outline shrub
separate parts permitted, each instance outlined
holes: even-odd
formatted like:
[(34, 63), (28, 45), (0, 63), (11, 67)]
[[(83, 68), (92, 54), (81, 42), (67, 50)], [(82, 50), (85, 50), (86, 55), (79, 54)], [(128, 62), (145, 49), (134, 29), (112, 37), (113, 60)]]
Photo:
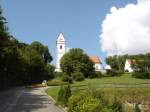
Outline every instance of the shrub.
[(106, 71), (107, 73), (107, 75), (112, 76), (119, 76), (124, 72), (120, 70), (111, 69)]
[(135, 104), (134, 112), (141, 112), (141, 111), (138, 104)]
[(132, 77), (137, 78), (146, 79), (150, 79), (150, 72), (134, 72), (132, 75)]
[(73, 95), (69, 98), (68, 103), (68, 112), (77, 112), (77, 108), (78, 102), (82, 100), (84, 98), (80, 96), (82, 95), (79, 94), (77, 95)]
[(123, 106), (122, 102), (115, 97), (112, 107), (113, 111), (116, 112), (123, 112)]
[(61, 105), (66, 106), (67, 102), (68, 102), (68, 98), (71, 96), (71, 92), (70, 85), (66, 86), (61, 86), (60, 90), (59, 90), (57, 99), (57, 103)]
[(115, 112), (113, 110), (105, 107), (106, 108), (104, 108), (99, 112)]
[(61, 81), (63, 80), (49, 80), (47, 83), (48, 86), (56, 86), (69, 84), (66, 82)]
[(84, 75), (80, 72), (76, 72), (72, 74), (73, 77), (75, 81), (83, 81), (85, 79)]
[(97, 99), (92, 97), (93, 96), (88, 95), (84, 94), (86, 95), (74, 95), (69, 98), (68, 105), (68, 112), (101, 112), (99, 111), (103, 108), (102, 107), (100, 100)]
[(90, 78), (99, 78), (103, 76), (101, 72), (99, 71), (98, 71), (93, 74), (88, 77)]

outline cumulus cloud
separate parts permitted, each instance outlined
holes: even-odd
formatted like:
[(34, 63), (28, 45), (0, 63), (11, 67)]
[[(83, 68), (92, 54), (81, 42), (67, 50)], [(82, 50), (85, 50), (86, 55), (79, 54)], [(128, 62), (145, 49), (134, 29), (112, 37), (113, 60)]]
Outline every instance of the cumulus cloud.
[(129, 4), (127, 5), (123, 8), (119, 8), (113, 7), (110, 9), (110, 13), (106, 15), (105, 19), (102, 24), (102, 32), (100, 36), (101, 47), (104, 52), (106, 52), (107, 55), (122, 54), (137, 54), (150, 52), (150, 0), (139, 0), (138, 3), (139, 4)]

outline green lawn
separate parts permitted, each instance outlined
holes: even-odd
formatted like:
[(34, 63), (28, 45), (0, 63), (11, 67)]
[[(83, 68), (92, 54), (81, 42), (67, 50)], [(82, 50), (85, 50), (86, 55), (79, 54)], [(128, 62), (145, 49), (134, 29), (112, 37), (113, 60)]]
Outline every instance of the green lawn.
[(84, 81), (80, 82), (76, 82), (72, 85), (76, 85), (91, 84), (96, 84), (94, 85), (100, 84), (111, 83), (114, 84), (112, 83), (119, 84), (134, 84), (139, 83), (137, 84), (145, 83), (149, 83), (150, 85), (150, 79), (141, 79), (133, 78), (132, 79), (131, 74), (123, 74), (122, 76), (118, 77), (106, 77), (94, 79), (87, 79)]
[[(103, 89), (104, 91), (104, 89), (108, 91), (110, 91), (114, 90), (114, 85), (120, 86), (121, 85), (124, 87), (122, 88), (118, 87), (117, 90), (121, 89), (122, 90), (125, 92), (126, 91), (131, 90), (132, 92), (133, 88), (136, 90), (143, 90), (142, 94), (150, 94), (150, 79), (139, 79), (133, 78), (132, 79), (131, 74), (123, 74), (122, 76), (118, 77), (106, 77), (94, 79), (87, 79), (81, 82), (74, 82), (71, 86), (76, 89), (76, 85), (78, 89), (79, 88), (85, 88), (84, 84), (85, 85), (90, 85), (94, 87), (95, 85), (95, 87), (102, 86), (98, 89)], [(54, 86), (56, 87), (50, 87), (50, 88), (46, 90), (46, 93), (51, 96), (56, 100), (57, 98), (57, 94), (59, 90), (60, 87), (58, 86)], [(131, 85), (132, 87), (132, 88), (130, 87)]]

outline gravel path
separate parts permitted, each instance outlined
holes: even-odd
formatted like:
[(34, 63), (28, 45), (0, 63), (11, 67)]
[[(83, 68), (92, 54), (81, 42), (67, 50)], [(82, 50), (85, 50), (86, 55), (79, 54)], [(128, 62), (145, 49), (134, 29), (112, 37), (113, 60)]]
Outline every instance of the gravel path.
[(17, 88), (9, 90), (10, 91), (1, 92), (0, 95), (0, 112), (64, 112), (61, 109), (56, 106), (55, 105), (52, 100), (48, 97), (44, 91), (44, 88), (28, 89), (26, 89), (22, 87), (21, 88)]

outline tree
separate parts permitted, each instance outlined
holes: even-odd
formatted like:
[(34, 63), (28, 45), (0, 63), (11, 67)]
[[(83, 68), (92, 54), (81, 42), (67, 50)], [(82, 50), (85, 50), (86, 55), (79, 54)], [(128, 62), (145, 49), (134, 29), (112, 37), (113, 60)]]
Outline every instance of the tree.
[[(26, 63), (26, 71), (27, 79), (26, 79), (28, 83), (32, 83), (41, 82), (43, 80), (48, 80), (49, 78), (53, 78), (54, 71), (54, 67), (49, 64), (48, 65), (48, 60), (51, 61), (52, 59), (52, 58), (48, 50), (49, 49), (40, 43), (38, 42), (34, 42), (30, 45), (26, 46), (24, 50), (23, 51), (22, 55)], [(47, 49), (47, 51), (46, 51), (49, 55), (47, 59), (46, 60), (44, 59), (45, 49)]]
[(48, 47), (39, 42), (36, 41), (29, 45), (29, 44), (24, 43), (20, 42), (14, 37), (9, 34), (8, 29), (6, 25), (6, 20), (3, 16), (2, 14), (2, 10), (0, 7), (0, 90), (12, 87), (13, 86), (23, 85), (30, 84), (36, 82), (41, 82), (41, 81), (46, 79), (47, 81), (49, 78), (53, 78), (54, 71), (54, 67), (53, 66), (49, 64), (52, 60), (52, 57), (48, 49)]
[(35, 42), (32, 42), (30, 46), (32, 50), (33, 49), (36, 50), (40, 56), (44, 61), (46, 63), (48, 63), (52, 61), (52, 57), (50, 53), (49, 54), (49, 50), (48, 47), (43, 45), (39, 42), (37, 41), (33, 41)]
[(79, 48), (74, 48), (72, 49), (61, 58), (61, 64), (60, 64), (62, 71), (68, 73), (66, 74), (70, 75), (75, 72), (79, 72), (84, 73), (82, 74), (86, 77), (88, 77), (93, 74), (94, 74), (94, 65), (92, 61), (91, 61), (87, 55), (88, 54), (85, 54), (83, 50)]
[(112, 69), (117, 70), (124, 71), (125, 62), (128, 56), (129, 55), (121, 55), (123, 56), (119, 55), (113, 55), (115, 56), (110, 56), (106, 58), (106, 63), (111, 66)]

